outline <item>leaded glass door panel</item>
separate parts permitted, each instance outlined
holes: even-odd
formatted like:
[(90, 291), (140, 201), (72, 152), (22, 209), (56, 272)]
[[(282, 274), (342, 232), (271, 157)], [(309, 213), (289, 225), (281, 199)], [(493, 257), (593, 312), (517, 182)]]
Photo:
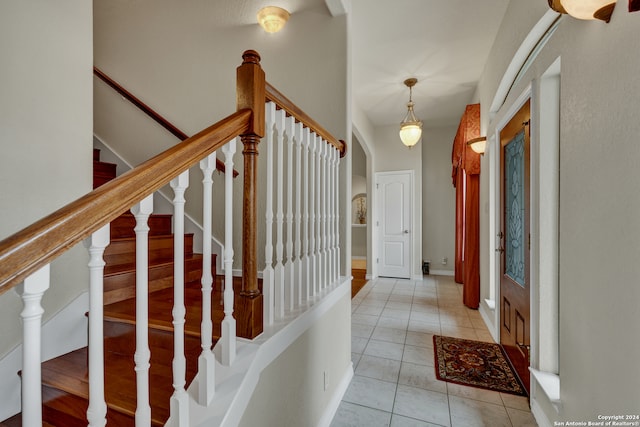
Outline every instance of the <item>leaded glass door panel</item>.
[(529, 218), (530, 192), (530, 170), (529, 166), (530, 138), (530, 101), (527, 101), (500, 132), (501, 148), (501, 229), (499, 235), (501, 242), (500, 248), (501, 252), (500, 317), (501, 328), (500, 341), (506, 353), (525, 386), (529, 391), (530, 311), (529, 257), (530, 247)]

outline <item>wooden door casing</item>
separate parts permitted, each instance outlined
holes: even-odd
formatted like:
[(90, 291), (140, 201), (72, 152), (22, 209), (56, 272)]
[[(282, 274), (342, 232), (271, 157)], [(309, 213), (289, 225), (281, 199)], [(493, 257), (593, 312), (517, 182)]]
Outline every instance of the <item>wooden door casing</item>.
[(500, 269), (500, 311), (501, 325), (500, 342), (527, 391), (529, 391), (530, 339), (530, 210), (530, 100), (527, 101), (500, 132), (501, 150), (501, 215), (500, 242), (501, 258)]

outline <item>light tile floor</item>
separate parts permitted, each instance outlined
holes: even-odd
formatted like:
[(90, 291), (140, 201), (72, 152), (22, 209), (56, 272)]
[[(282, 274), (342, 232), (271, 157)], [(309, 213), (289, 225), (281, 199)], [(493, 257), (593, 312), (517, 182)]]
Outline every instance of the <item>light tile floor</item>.
[(432, 336), (436, 334), (494, 342), (477, 310), (468, 309), (462, 305), (462, 287), (454, 282), (453, 278), (444, 276), (427, 276), (422, 280), (415, 281), (381, 278), (369, 282), (352, 301), (352, 358), (355, 374), (330, 427), (371, 427), (386, 426), (397, 427), (460, 426), (521, 427), (537, 425), (530, 411), (527, 398), (439, 381), (435, 376)]

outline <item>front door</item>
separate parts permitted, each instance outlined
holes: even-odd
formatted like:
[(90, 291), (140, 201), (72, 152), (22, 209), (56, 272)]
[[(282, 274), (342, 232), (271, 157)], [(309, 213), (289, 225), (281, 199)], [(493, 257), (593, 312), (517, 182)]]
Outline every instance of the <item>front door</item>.
[(392, 173), (379, 173), (376, 180), (379, 204), (379, 219), (378, 223), (379, 229), (379, 236), (381, 240), (379, 263), (379, 275), (384, 277), (411, 278), (411, 272), (410, 264), (411, 256), (411, 172), (394, 172)]
[(530, 197), (530, 99), (500, 132), (501, 150), (501, 210), (502, 216), (500, 233), (501, 273), (500, 293), (501, 297), (501, 325), (500, 342), (528, 392), (529, 389), (530, 317), (530, 285), (529, 281), (530, 237), (529, 217)]

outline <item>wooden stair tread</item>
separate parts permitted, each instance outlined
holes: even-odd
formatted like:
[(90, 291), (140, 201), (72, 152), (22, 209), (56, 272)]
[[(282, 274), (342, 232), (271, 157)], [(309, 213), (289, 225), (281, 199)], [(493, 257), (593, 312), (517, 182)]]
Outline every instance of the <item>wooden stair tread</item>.
[[(22, 427), (22, 422), (21, 413), (2, 422), (0, 422), (0, 427)], [(42, 427), (57, 427), (53, 425), (43, 421), (42, 423)]]
[[(136, 222), (135, 218), (128, 210), (115, 219), (111, 224), (111, 239), (122, 237), (135, 237), (134, 229)], [(148, 220), (149, 231), (149, 235), (152, 236), (160, 234), (166, 235), (172, 233), (172, 214), (151, 214)]]
[[(110, 270), (118, 265), (129, 264), (135, 263), (136, 251), (136, 239), (132, 237), (113, 238), (104, 253), (104, 259)], [(164, 260), (173, 259), (174, 255), (174, 239), (173, 235), (155, 235), (148, 238), (148, 260), (152, 264), (159, 260)], [(184, 243), (184, 256), (189, 258), (193, 253), (193, 244), (194, 234), (185, 234)]]
[[(116, 242), (127, 242), (131, 241), (135, 242), (136, 239), (135, 236), (123, 236), (119, 237), (115, 237), (110, 239), (110, 245)], [(155, 234), (149, 236), (149, 240), (154, 240), (169, 239), (173, 240), (174, 234)], [(188, 236), (193, 236), (193, 233), (185, 233), (185, 238)]]
[[(104, 274), (105, 278), (109, 276), (133, 272), (135, 272), (136, 268), (135, 261), (125, 263), (113, 265), (106, 265), (104, 269)], [(164, 259), (160, 259), (153, 261), (149, 261), (149, 270), (173, 264), (174, 262), (174, 257)], [(185, 264), (191, 261), (202, 261), (202, 254), (190, 254), (185, 256)]]
[[(150, 388), (150, 402), (152, 409), (153, 425), (163, 425), (169, 417), (170, 399), (173, 392), (172, 363), (173, 349), (155, 346), (159, 341), (173, 343), (173, 334), (162, 331), (149, 330), (149, 344), (151, 356), (149, 376)], [(125, 354), (105, 349), (105, 356), (105, 393), (108, 409), (133, 417), (135, 413), (136, 403), (136, 378), (133, 354)], [(44, 386), (84, 399), (88, 398), (87, 348), (85, 347), (46, 362), (42, 366), (42, 382)], [(185, 351), (187, 355), (187, 385), (195, 378), (197, 367), (197, 359), (201, 349), (199, 338), (185, 336)], [(133, 349), (135, 345), (135, 326), (130, 326), (131, 330), (115, 339), (128, 342)]]
[[(135, 217), (127, 210), (111, 223), (110, 232), (111, 241), (104, 254), (104, 309), (105, 399), (107, 403), (107, 425), (133, 426), (137, 399), (135, 363), (136, 330), (135, 319)], [(151, 354), (149, 377), (149, 385), (152, 426), (162, 426), (167, 422), (170, 410), (170, 398), (173, 393), (173, 299), (174, 240), (172, 214), (153, 214), (148, 218), (149, 234), (149, 264), (148, 269), (149, 291), (149, 315), (148, 342)], [(86, 426), (86, 413), (88, 405), (88, 349), (84, 347), (53, 359), (42, 364), (43, 410), (43, 426), (60, 427)], [(201, 280), (203, 255), (193, 253), (193, 234), (185, 234), (184, 246), (185, 296), (186, 309), (184, 346), (187, 363), (186, 370), (187, 387), (196, 375), (201, 345), (200, 335), (202, 310)], [(100, 149), (93, 149), (94, 188), (116, 177), (116, 164), (100, 161)], [(223, 313), (220, 291), (214, 291), (212, 297), (213, 343), (219, 338)], [(16, 427), (21, 425), (21, 417), (13, 417), (1, 424), (0, 427)], [(212, 258), (213, 271), (215, 277), (215, 254)], [(219, 290), (220, 279), (216, 278), (217, 286)]]
[[(173, 331), (172, 316), (174, 291), (172, 287), (149, 293), (149, 327), (155, 329), (166, 331)], [(202, 313), (202, 293), (199, 282), (185, 283), (185, 305), (186, 309), (185, 320), (185, 335), (194, 336), (200, 336)], [(129, 299), (104, 306), (104, 319), (110, 321), (116, 321), (135, 324), (135, 299)], [(212, 306), (213, 340), (219, 339), (221, 332), (220, 324), (224, 316), (223, 308), (219, 303), (221, 296), (219, 291), (214, 291), (212, 295)]]

